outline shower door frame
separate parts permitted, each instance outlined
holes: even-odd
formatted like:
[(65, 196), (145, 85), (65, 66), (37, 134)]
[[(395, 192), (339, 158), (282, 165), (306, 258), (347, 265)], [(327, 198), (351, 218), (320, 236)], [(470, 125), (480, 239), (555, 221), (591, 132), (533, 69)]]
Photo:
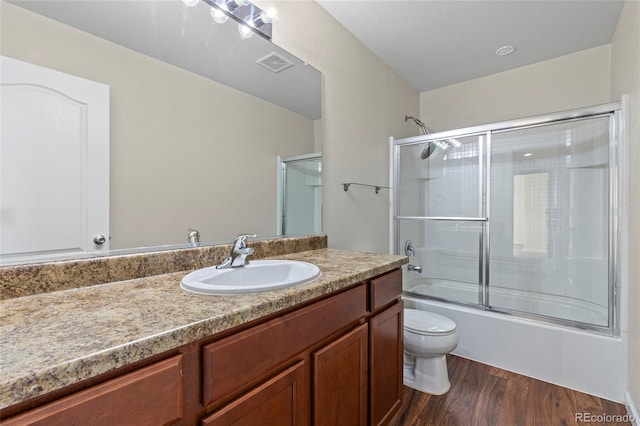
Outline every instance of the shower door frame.
[[(620, 206), (620, 187), (621, 171), (618, 155), (621, 145), (625, 141), (623, 117), (623, 103), (618, 101), (594, 106), (506, 121), (399, 139), (392, 138), (393, 156), (392, 160), (393, 196), (393, 238), (396, 253), (400, 253), (401, 247), (399, 227), (401, 220), (439, 221), (466, 221), (482, 223), (478, 264), (479, 279), (477, 304), (444, 299), (432, 296), (409, 294), (413, 297), (437, 300), (534, 321), (579, 329), (609, 336), (620, 336), (619, 289), (619, 251), (621, 211)], [(608, 325), (604, 326), (504, 308), (492, 307), (490, 303), (490, 220), (491, 150), (492, 134), (543, 126), (563, 122), (575, 121), (599, 117), (609, 117), (608, 205)], [(400, 175), (400, 148), (445, 139), (485, 135), (485, 143), (479, 142), (479, 165), (481, 217), (450, 217), (404, 216), (400, 215), (399, 191)]]

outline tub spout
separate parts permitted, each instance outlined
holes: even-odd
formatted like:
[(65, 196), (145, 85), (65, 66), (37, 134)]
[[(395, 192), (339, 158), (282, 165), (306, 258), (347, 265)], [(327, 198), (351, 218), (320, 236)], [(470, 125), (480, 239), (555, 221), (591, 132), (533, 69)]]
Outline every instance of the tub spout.
[(408, 270), (410, 271), (414, 271), (418, 273), (422, 273), (422, 267), (418, 265), (414, 265), (410, 264), (408, 266)]

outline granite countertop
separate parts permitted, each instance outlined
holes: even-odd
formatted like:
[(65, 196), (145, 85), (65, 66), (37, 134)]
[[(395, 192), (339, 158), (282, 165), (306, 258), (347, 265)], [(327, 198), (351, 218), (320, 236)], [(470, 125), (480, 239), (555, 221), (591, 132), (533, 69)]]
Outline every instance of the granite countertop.
[(220, 296), (192, 294), (180, 289), (181, 278), (189, 271), (173, 273), (9, 299), (0, 302), (0, 409), (20, 402), (47, 393), (183, 345), (343, 288), (394, 269), (407, 262), (405, 256), (364, 253), (325, 248), (273, 257), (282, 259), (301, 260), (316, 264), (321, 270), (322, 276), (312, 283), (288, 289), (259, 293)]

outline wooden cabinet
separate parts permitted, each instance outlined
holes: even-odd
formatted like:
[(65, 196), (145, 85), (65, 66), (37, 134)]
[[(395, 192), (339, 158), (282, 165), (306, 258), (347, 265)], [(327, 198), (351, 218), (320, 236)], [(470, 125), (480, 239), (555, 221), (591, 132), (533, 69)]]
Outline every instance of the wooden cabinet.
[(202, 420), (202, 426), (224, 426), (228, 425), (239, 426), (253, 426), (257, 425), (268, 426), (300, 426), (308, 424), (307, 420), (308, 402), (304, 397), (305, 393), (301, 390), (305, 386), (304, 373), (304, 361), (301, 361), (209, 416)]
[(369, 398), (370, 404), (369, 416), (371, 425), (381, 425), (386, 424), (400, 407), (402, 403), (403, 356), (403, 302), (398, 302), (370, 319), (369, 349), (370, 353), (369, 378)]
[(306, 359), (304, 352), (343, 330), (354, 327), (364, 320), (366, 312), (366, 286), (360, 285), (356, 287), (287, 314), (273, 319), (210, 344), (203, 346), (203, 399), (205, 406), (215, 405), (242, 390), (270, 376), (282, 366), (296, 359)]
[(367, 421), (368, 347), (368, 325), (364, 324), (313, 354), (313, 426), (335, 426), (342, 425), (365, 426)]
[[(253, 410), (273, 410), (273, 417), (280, 419), (276, 424), (290, 425), (293, 417), (298, 425), (331, 426), (385, 425), (400, 407), (402, 394), (403, 305), (400, 299), (402, 274), (400, 270), (394, 270), (332, 297), (207, 345), (203, 349), (203, 399), (210, 408), (210, 416), (203, 420), (203, 425), (252, 424), (249, 419), (261, 419), (253, 424), (266, 424), (268, 418), (253, 417)], [(291, 382), (284, 367), (296, 362), (301, 376), (296, 379), (295, 395), (306, 400), (306, 404), (289, 396), (270, 397), (274, 392), (270, 384)], [(269, 401), (256, 403), (255, 408), (248, 408), (248, 401)]]
[(370, 297), (369, 303), (371, 313), (376, 313), (382, 308), (390, 304), (398, 301), (402, 291), (402, 273), (401, 269), (397, 269), (388, 273), (372, 279), (369, 284), (369, 291)]
[(131, 365), (122, 372), (112, 372), (85, 385), (79, 384), (42, 397), (37, 403), (44, 404), (30, 410), (29, 401), (9, 412), (13, 417), (0, 421), (1, 425), (187, 425), (200, 424), (204, 426), (241, 425), (276, 425), (357, 426), (386, 424), (400, 406), (402, 391), (402, 334), (401, 270), (397, 269), (366, 282), (356, 283), (348, 289), (280, 315), (274, 315), (250, 327), (190, 343), (153, 360), (142, 361), (137, 371)]
[(2, 421), (2, 425), (32, 425), (53, 426), (90, 425), (94, 426), (133, 425), (139, 426), (172, 424), (182, 419), (183, 407), (182, 356), (175, 356), (71, 395), (12, 418)]

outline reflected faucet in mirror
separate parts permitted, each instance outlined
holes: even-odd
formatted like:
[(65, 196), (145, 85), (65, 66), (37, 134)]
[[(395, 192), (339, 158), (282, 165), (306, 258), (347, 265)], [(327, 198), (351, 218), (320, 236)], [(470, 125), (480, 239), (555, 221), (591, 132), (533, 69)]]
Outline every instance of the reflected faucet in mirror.
[(200, 242), (200, 234), (198, 230), (189, 228), (187, 236), (187, 240), (192, 246), (197, 247)]
[(243, 267), (249, 263), (246, 258), (254, 253), (254, 249), (246, 246), (246, 241), (248, 237), (256, 238), (257, 234), (241, 234), (236, 237), (232, 246), (231, 254), (226, 258), (222, 264), (216, 266), (216, 269), (222, 269), (239, 267)]

